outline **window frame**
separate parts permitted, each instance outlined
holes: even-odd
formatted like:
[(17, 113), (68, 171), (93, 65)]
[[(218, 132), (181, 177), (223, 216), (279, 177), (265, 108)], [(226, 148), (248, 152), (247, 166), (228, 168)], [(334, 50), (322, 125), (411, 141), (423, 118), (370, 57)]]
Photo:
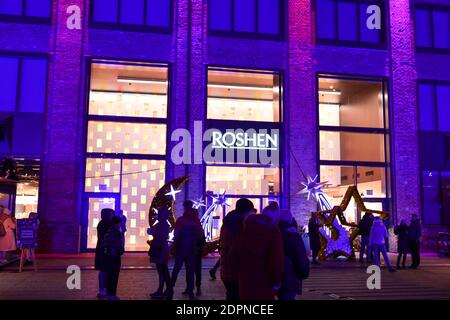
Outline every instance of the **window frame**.
[[(316, 118), (316, 141), (317, 145), (316, 152), (316, 163), (318, 170), (318, 174), (320, 179), (320, 170), (321, 166), (330, 166), (353, 167), (356, 174), (359, 167), (369, 167), (384, 168), (384, 178), (386, 182), (386, 195), (384, 198), (376, 197), (363, 198), (364, 202), (383, 202), (383, 210), (390, 210), (393, 206), (392, 200), (394, 197), (393, 192), (394, 192), (392, 176), (391, 153), (390, 136), (391, 138), (390, 122), (391, 116), (389, 115), (390, 109), (389, 97), (387, 96), (389, 92), (389, 79), (385, 77), (342, 74), (337, 74), (326, 72), (316, 72), (315, 106)], [(327, 78), (343, 80), (377, 82), (381, 84), (382, 88), (383, 128), (354, 127), (344, 126), (320, 126), (319, 105), (320, 105), (319, 94), (319, 83), (321, 78)], [(337, 160), (321, 160), (320, 155), (320, 132), (322, 131), (383, 134), (384, 138), (384, 162), (376, 161), (359, 161)], [(358, 179), (355, 174), (356, 187), (357, 187)], [(391, 223), (394, 222), (395, 217), (392, 217)]]
[(280, 15), (279, 20), (279, 30), (278, 34), (272, 34), (262, 33), (258, 32), (258, 24), (259, 20), (258, 13), (258, 0), (255, 0), (256, 3), (255, 8), (255, 32), (249, 32), (235, 31), (234, 20), (234, 11), (235, 1), (239, 0), (231, 0), (231, 9), (230, 22), (231, 30), (219, 30), (211, 28), (211, 22), (210, 18), (211, 14), (211, 7), (208, 0), (207, 3), (207, 27), (209, 36), (227, 37), (236, 38), (252, 39), (261, 40), (266, 40), (285, 41), (286, 37), (286, 33), (287, 9), (287, 0), (279, 0), (279, 11)]
[[(444, 216), (442, 202), (443, 204), (442, 187), (442, 172), (450, 171), (450, 168), (433, 168), (425, 166), (420, 160), (419, 163), (419, 173), (418, 171), (420, 185), (421, 211), (422, 212), (421, 216), (422, 220), (425, 225), (434, 226), (450, 225), (450, 224), (444, 224)], [(417, 119), (418, 133), (419, 159), (421, 159), (421, 151), (422, 133), (436, 134), (442, 136), (446, 135), (450, 135), (450, 131), (440, 131), (438, 124), (438, 115), (436, 95), (436, 85), (445, 85), (450, 86), (450, 81), (436, 80), (422, 79), (418, 79), (416, 84), (417, 96), (417, 112), (418, 116)], [(441, 205), (440, 220), (440, 224), (429, 224), (425, 223), (425, 216), (424, 205), (425, 207), (423, 184), (423, 173), (426, 171), (434, 171), (438, 172), (439, 176), (439, 200)], [(420, 114), (419, 95), (419, 86), (423, 84), (433, 85), (434, 97), (434, 112), (433, 119), (435, 122), (436, 130), (422, 130), (420, 126), (421, 118)]]
[[(413, 14), (412, 14), (414, 21), (414, 36), (416, 52), (421, 53), (429, 53), (446, 54), (450, 54), (450, 48), (435, 48), (434, 30), (433, 15), (433, 10), (446, 11), (450, 14), (450, 6), (446, 5), (439, 4), (419, 3), (415, 3), (413, 7)], [(427, 10), (431, 20), (431, 47), (417, 46), (417, 34), (416, 11), (417, 9)], [(448, 33), (450, 39), (450, 22), (449, 27)]]
[(0, 22), (23, 23), (29, 24), (33, 24), (52, 25), (53, 17), (53, 12), (54, 0), (50, 0), (50, 13), (48, 17), (40, 17), (30, 16), (26, 15), (26, 7), (27, 1), (33, 1), (31, 0), (22, 0), (22, 10), (21, 15), (7, 14), (0, 14)]
[[(92, 252), (96, 249), (88, 248), (87, 227), (88, 219), (85, 200), (92, 196), (112, 195), (118, 197), (119, 204), (121, 203), (122, 189), (117, 192), (90, 192), (86, 191), (86, 165), (87, 159), (119, 159), (121, 162), (120, 183), (121, 183), (123, 174), (123, 160), (153, 160), (165, 162), (165, 182), (169, 181), (172, 166), (170, 159), (170, 154), (169, 150), (171, 143), (169, 134), (172, 130), (172, 113), (171, 109), (172, 103), (173, 64), (169, 62), (155, 61), (146, 61), (141, 59), (131, 60), (117, 59), (106, 57), (88, 57), (86, 60), (86, 69), (84, 85), (84, 94), (82, 139), (83, 139), (81, 156), (82, 160), (80, 167), (81, 176), (83, 177), (79, 187), (80, 193), (83, 203), (80, 214), (81, 216), (81, 237), (80, 244), (82, 252)], [(90, 115), (89, 111), (91, 84), (92, 64), (99, 63), (115, 65), (128, 65), (149, 67), (156, 66), (167, 68), (167, 113), (165, 118), (139, 117), (128, 117), (104, 115)], [(90, 121), (120, 122), (127, 123), (166, 124), (166, 150), (165, 154), (150, 154), (100, 153), (87, 151), (88, 143), (88, 125)], [(142, 252), (140, 251), (126, 251), (129, 252)]]
[(360, 9), (360, 3), (367, 2), (366, 0), (333, 0), (336, 10), (335, 16), (336, 18), (336, 23), (335, 27), (336, 37), (333, 39), (320, 39), (318, 35), (318, 30), (319, 22), (317, 16), (318, 0), (314, 0), (314, 15), (315, 41), (316, 45), (334, 46), (341, 47), (347, 47), (364, 48), (386, 50), (388, 46), (389, 35), (388, 28), (388, 24), (389, 10), (388, 1), (384, 0), (369, 0), (375, 4), (381, 4), (382, 11), (382, 18), (381, 41), (376, 43), (367, 42), (361, 41), (361, 24), (359, 10), (357, 17), (358, 22), (357, 27), (357, 41), (341, 40), (338, 39), (339, 35), (338, 33), (339, 27), (338, 11), (337, 9), (339, 1), (346, 2), (357, 3), (358, 9)]
[(120, 22), (120, 17), (121, 0), (117, 0), (118, 2), (118, 6), (116, 18), (116, 22), (103, 22), (94, 20), (94, 4), (95, 0), (91, 0), (89, 6), (89, 20), (88, 24), (89, 28), (94, 29), (113, 30), (120, 31), (143, 32), (149, 32), (165, 34), (169, 34), (173, 33), (174, 13), (174, 7), (175, 9), (174, 0), (170, 0), (169, 9), (169, 27), (155, 26), (147, 25), (147, 5), (149, 0), (144, 0), (144, 11), (143, 9), (144, 23), (142, 24), (128, 24)]
[[(250, 123), (265, 129), (279, 129), (280, 136), (286, 136), (285, 114), (284, 110), (285, 102), (284, 88), (285, 84), (285, 76), (283, 70), (279, 69), (251, 68), (239, 66), (221, 65), (214, 64), (212, 65), (205, 65), (205, 92), (204, 96), (205, 102), (205, 110), (203, 118), (203, 122), (206, 128), (210, 128), (213, 124), (241, 123), (243, 126), (248, 125), (250, 121), (240, 120), (231, 120), (209, 119), (207, 111), (208, 105), (208, 96), (209, 70), (218, 71), (257, 73), (270, 73), (279, 76), (279, 120), (276, 122), (264, 122), (254, 121)], [(280, 189), (276, 198), (280, 206), (287, 205), (289, 201), (284, 194), (284, 190), (288, 190), (284, 184), (286, 181), (284, 170), (284, 163), (286, 143), (280, 137), (279, 156), (279, 163), (277, 167), (279, 171), (279, 181)], [(233, 167), (243, 167), (272, 168), (268, 165), (249, 163), (242, 164), (234, 163), (214, 163), (208, 164), (203, 161), (202, 175), (204, 179), (204, 184), (203, 188), (206, 194), (211, 190), (206, 190), (207, 166)], [(238, 195), (232, 194), (226, 194), (232, 198), (241, 197), (261, 199), (261, 207), (263, 203), (262, 199), (270, 199), (270, 195), (250, 195), (242, 194)]]

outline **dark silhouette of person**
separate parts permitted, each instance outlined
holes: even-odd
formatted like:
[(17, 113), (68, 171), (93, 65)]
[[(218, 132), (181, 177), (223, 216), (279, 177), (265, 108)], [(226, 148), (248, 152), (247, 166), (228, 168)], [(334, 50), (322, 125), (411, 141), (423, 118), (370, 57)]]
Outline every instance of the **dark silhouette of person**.
[(319, 220), (315, 213), (311, 213), (311, 217), (308, 224), (308, 231), (311, 253), (312, 251), (312, 264), (318, 265), (320, 264), (317, 260), (321, 245), (320, 238), (320, 231), (319, 233), (320, 225)]
[(106, 272), (106, 278), (105, 280), (106, 284), (107, 300), (119, 300), (117, 293), (117, 289), (119, 277), (121, 266), (121, 257), (124, 252), (124, 235), (121, 231), (121, 227), (120, 226), (121, 222), (121, 218), (114, 217), (111, 225), (106, 232), (103, 241), (103, 246), (105, 254)]
[(412, 265), (408, 268), (413, 269), (417, 269), (420, 264), (420, 241), (422, 234), (422, 230), (421, 226), (420, 221), (417, 214), (412, 214), (410, 223), (409, 228), (409, 247), (411, 251)]
[(99, 291), (97, 295), (98, 298), (104, 298), (107, 296), (106, 289), (106, 268), (107, 270), (106, 261), (106, 255), (104, 251), (103, 243), (105, 235), (109, 228), (111, 227), (114, 216), (114, 210), (107, 208), (101, 209), (101, 219), (97, 226), (97, 243), (95, 251), (95, 270), (99, 270), (98, 280), (99, 286)]
[[(407, 252), (408, 254), (409, 248), (409, 227), (407, 223), (406, 219), (402, 219), (399, 225), (394, 228), (394, 234), (398, 236), (397, 245), (397, 250), (398, 254), (396, 267), (399, 271), (402, 268), (406, 268), (405, 263), (406, 265)], [(400, 266), (400, 262), (402, 262), (402, 266)]]
[(278, 226), (280, 230), (283, 244), (284, 262), (284, 267), (283, 278), (281, 286), (277, 293), (278, 300), (294, 300), (297, 295), (302, 293), (302, 281), (309, 277), (310, 265), (305, 246), (301, 236), (298, 232), (293, 220), (292, 214), (287, 210), (281, 210), (280, 219)]
[(153, 299), (160, 299), (167, 296), (167, 291), (164, 293), (164, 284), (166, 284), (166, 291), (170, 286), (170, 276), (168, 267), (169, 255), (169, 248), (168, 241), (170, 230), (170, 225), (168, 221), (170, 214), (170, 210), (167, 208), (158, 208), (158, 223), (153, 227), (152, 234), (153, 238), (151, 242), (151, 246), (149, 252), (151, 262), (156, 264), (158, 275), (159, 284), (157, 290), (150, 295)]
[(199, 242), (203, 234), (203, 230), (198, 215), (198, 210), (192, 208), (192, 201), (188, 200), (183, 203), (184, 211), (182, 217), (178, 218), (175, 225), (174, 234), (175, 262), (171, 277), (171, 282), (167, 295), (168, 300), (173, 300), (173, 289), (176, 283), (178, 275), (184, 263), (186, 270), (187, 293), (192, 301), (195, 299), (194, 291), (195, 263)]
[(361, 235), (360, 247), (359, 258), (360, 263), (364, 262), (364, 251), (366, 254), (366, 262), (370, 262), (372, 258), (372, 251), (369, 245), (369, 238), (374, 219), (372, 213), (366, 212), (362, 218), (358, 225), (359, 230), (359, 234)]
[(219, 248), (220, 256), (221, 278), (226, 290), (226, 299), (229, 301), (239, 301), (239, 292), (238, 279), (232, 263), (232, 257), (230, 257), (230, 252), (233, 244), (243, 227), (243, 222), (247, 215), (254, 213), (254, 206), (252, 202), (245, 198), (241, 198), (236, 203), (236, 207), (225, 216), (220, 232)]

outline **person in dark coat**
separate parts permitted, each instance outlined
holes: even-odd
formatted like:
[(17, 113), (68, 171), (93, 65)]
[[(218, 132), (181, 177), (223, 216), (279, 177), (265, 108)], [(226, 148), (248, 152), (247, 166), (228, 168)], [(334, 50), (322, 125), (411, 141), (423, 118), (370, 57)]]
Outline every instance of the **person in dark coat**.
[(396, 267), (399, 271), (401, 269), (400, 265), (400, 261), (402, 261), (402, 267), (406, 269), (405, 265), (408, 251), (409, 251), (409, 228), (407, 224), (406, 219), (402, 219), (399, 225), (394, 227), (394, 234), (398, 236), (397, 244), (397, 248), (398, 254)]
[(409, 248), (411, 252), (412, 263), (409, 269), (417, 269), (420, 264), (420, 241), (422, 234), (422, 230), (419, 218), (416, 213), (411, 216), (411, 221), (409, 227)]
[(264, 210), (262, 214), (251, 214), (247, 216), (244, 222), (244, 227), (233, 244), (229, 254), (233, 271), (238, 280), (239, 298), (242, 300), (274, 300), (276, 293), (280, 287), (283, 279), (284, 263), (283, 247), (281, 235), (278, 228), (279, 212), (268, 209)]
[(174, 233), (175, 258), (175, 262), (171, 277), (171, 281), (167, 297), (170, 301), (173, 297), (173, 289), (175, 286), (178, 275), (184, 263), (186, 268), (187, 292), (191, 300), (195, 300), (194, 289), (195, 259), (198, 248), (198, 244), (203, 234), (203, 230), (198, 215), (198, 209), (189, 208), (188, 203), (184, 203), (185, 210), (182, 217), (178, 218), (176, 222)]
[(369, 238), (374, 219), (372, 213), (366, 212), (362, 218), (358, 225), (359, 231), (360, 236), (361, 234), (360, 248), (359, 259), (360, 263), (364, 263), (364, 252), (366, 252), (366, 261), (370, 263), (372, 255), (371, 253), (372, 251), (369, 245)]
[(105, 255), (106, 273), (106, 284), (107, 300), (120, 300), (117, 296), (117, 289), (119, 277), (121, 266), (121, 257), (124, 252), (124, 235), (121, 231), (121, 219), (114, 217), (111, 225), (106, 232), (103, 241), (103, 246)]
[(297, 230), (296, 226), (292, 223), (293, 219), (292, 214), (287, 210), (281, 210), (280, 221), (278, 225), (280, 230), (283, 244), (284, 262), (284, 272), (281, 286), (277, 293), (278, 300), (295, 300), (296, 295), (302, 293), (302, 280), (308, 278), (310, 269), (310, 265), (305, 246), (301, 237)]
[(239, 296), (238, 279), (233, 269), (231, 262), (231, 258), (229, 255), (233, 244), (238, 235), (241, 231), (243, 227), (243, 222), (246, 216), (254, 212), (254, 206), (252, 202), (245, 198), (237, 200), (235, 210), (230, 211), (225, 217), (220, 231), (219, 250), (220, 254), (221, 278), (226, 290), (226, 299), (230, 301), (235, 301), (239, 300)]
[(158, 208), (158, 223), (154, 227), (151, 234), (153, 238), (151, 242), (151, 246), (149, 252), (151, 262), (156, 264), (157, 272), (158, 272), (159, 284), (158, 289), (149, 296), (155, 299), (165, 298), (168, 292), (164, 292), (164, 284), (166, 284), (166, 291), (170, 285), (170, 276), (168, 267), (169, 255), (169, 248), (168, 241), (170, 230), (170, 225), (168, 221), (170, 214), (170, 210), (167, 208)]
[(111, 225), (114, 215), (114, 210), (106, 208), (101, 210), (101, 219), (97, 226), (97, 243), (95, 251), (95, 270), (99, 270), (98, 283), (99, 281), (99, 291), (97, 297), (100, 298), (105, 298), (107, 294), (106, 293), (106, 262), (105, 264), (106, 257), (104, 252), (103, 243), (104, 238), (107, 231)]
[(310, 246), (312, 254), (312, 264), (318, 265), (320, 264), (317, 260), (321, 245), (319, 228), (320, 230), (320, 223), (315, 213), (311, 213), (311, 217), (308, 224), (308, 232), (310, 244)]
[[(195, 267), (194, 274), (196, 289), (196, 296), (201, 296), (202, 272), (202, 271), (203, 250), (206, 244), (206, 238), (204, 234), (204, 232), (202, 232), (202, 236), (200, 238), (196, 247), (195, 258)], [(185, 209), (193, 209), (194, 203), (190, 200), (188, 200), (183, 203)], [(189, 293), (188, 289), (186, 288), (182, 294), (184, 295), (188, 295)], [(186, 278), (186, 283), (188, 283), (188, 279)], [(186, 272), (186, 277), (187, 277), (187, 273)]]

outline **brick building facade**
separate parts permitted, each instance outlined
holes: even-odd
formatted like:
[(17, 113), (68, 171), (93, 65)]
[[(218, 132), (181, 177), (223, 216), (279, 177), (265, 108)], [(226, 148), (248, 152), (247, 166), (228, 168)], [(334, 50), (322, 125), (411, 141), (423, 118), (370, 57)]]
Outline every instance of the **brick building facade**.
[[(214, 15), (206, 0), (169, 0), (169, 25), (165, 28), (130, 26), (120, 23), (100, 24), (95, 22), (94, 0), (54, 0), (51, 4), (51, 14), (42, 20), (31, 19), (25, 13), (0, 15), (0, 56), (44, 56), (48, 58), (48, 69), (44, 128), (45, 136), (41, 154), (32, 155), (40, 159), (39, 194), (38, 209), (42, 219), (40, 250), (45, 252), (62, 253), (80, 252), (86, 249), (82, 242), (85, 210), (86, 114), (88, 106), (89, 76), (92, 61), (99, 59), (111, 61), (162, 63), (169, 67), (168, 92), (169, 109), (167, 141), (170, 141), (170, 131), (179, 128), (186, 128), (194, 132), (194, 121), (204, 121), (207, 110), (207, 92), (208, 70), (210, 66), (228, 68), (277, 71), (281, 76), (283, 119), (282, 178), (278, 199), (283, 207), (290, 208), (301, 225), (307, 223), (309, 212), (316, 209), (316, 204), (298, 193), (304, 178), (303, 173), (314, 175), (320, 172), (318, 93), (320, 75), (332, 75), (337, 78), (365, 80), (375, 78), (384, 83), (384, 97), (389, 116), (385, 119), (387, 131), (385, 152), (386, 200), (382, 207), (393, 212), (394, 223), (417, 212), (424, 218), (423, 184), (419, 140), (419, 112), (418, 81), (450, 81), (450, 56), (446, 50), (419, 50), (416, 43), (417, 28), (415, 10), (419, 5), (425, 8), (446, 4), (441, 1), (355, 1), (359, 6), (377, 4), (382, 10), (382, 41), (368, 45), (363, 41), (324, 40), (319, 31), (322, 11), (327, 9), (327, 1), (297, 0), (281, 1), (278, 34), (269, 36), (256, 32), (216, 32), (208, 15)], [(190, 179), (179, 198), (196, 198), (206, 191), (205, 164), (166, 165), (165, 180), (189, 174)], [(443, 217), (438, 223), (425, 224), (426, 238), (435, 238), (438, 231), (449, 231)], [(12, 150), (2, 152), (3, 157), (21, 158), (28, 155)], [(75, 27), (78, 8), (81, 15), (81, 28)], [(444, 196), (440, 196), (442, 207), (447, 206)], [(168, 154), (175, 143), (167, 142)], [(440, 215), (445, 216), (449, 214), (446, 207)], [(153, 2), (145, 1), (147, 10)], [(259, 9), (268, 1), (261, 1)], [(335, 1), (338, 9), (342, 5)], [(369, 166), (364, 160), (361, 165)]]

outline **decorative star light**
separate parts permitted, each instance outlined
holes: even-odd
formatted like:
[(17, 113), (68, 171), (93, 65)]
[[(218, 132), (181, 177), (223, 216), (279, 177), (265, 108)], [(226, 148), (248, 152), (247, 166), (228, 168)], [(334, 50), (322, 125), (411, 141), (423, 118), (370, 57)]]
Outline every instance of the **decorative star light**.
[(181, 190), (175, 190), (171, 184), (170, 187), (171, 191), (165, 194), (167, 196), (171, 196), (175, 202), (176, 199), (176, 194), (181, 192)]
[(206, 205), (204, 199), (202, 197), (198, 197), (200, 198), (197, 201), (193, 201), (193, 208), (195, 209), (199, 209), (201, 207), (206, 207)]
[(311, 196), (315, 199), (319, 201), (319, 196), (324, 193), (321, 189), (321, 188), (326, 185), (328, 181), (323, 182), (319, 182), (318, 179), (318, 175), (315, 175), (314, 179), (309, 176), (308, 175), (307, 180), (308, 181), (300, 183), (305, 187), (298, 193), (301, 194), (307, 193), (307, 200), (309, 200)]
[(214, 195), (210, 195), (210, 197), (214, 199), (214, 204), (216, 205), (220, 205), (231, 206), (226, 202), (227, 200), (227, 198), (225, 194), (226, 193), (225, 191), (221, 194), (217, 194), (216, 196)]

